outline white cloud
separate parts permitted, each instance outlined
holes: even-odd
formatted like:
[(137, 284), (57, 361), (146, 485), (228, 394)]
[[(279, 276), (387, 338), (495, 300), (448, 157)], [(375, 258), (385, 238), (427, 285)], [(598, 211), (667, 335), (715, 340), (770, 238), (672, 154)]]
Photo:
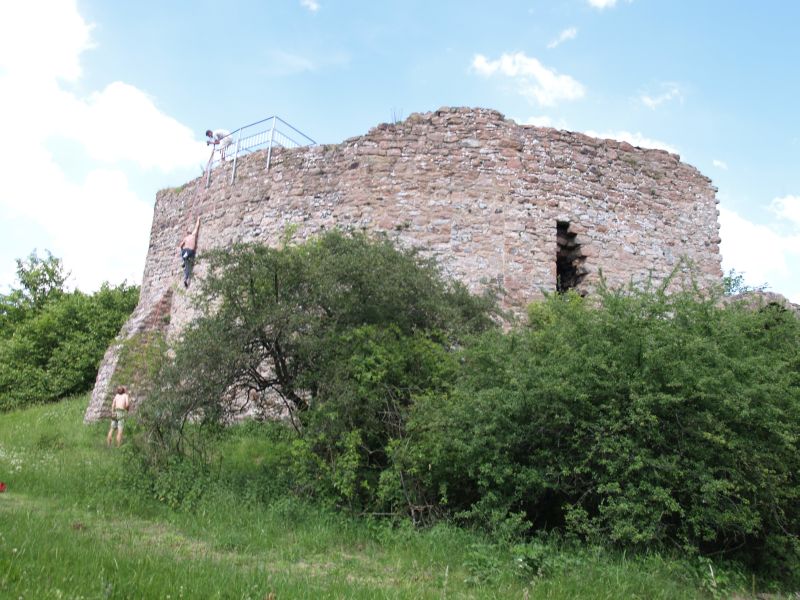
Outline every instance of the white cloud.
[(316, 69), (316, 64), (311, 59), (298, 55), (278, 50), (270, 52), (270, 58), (269, 62), (265, 67), (265, 72), (275, 75), (287, 75), (304, 72), (312, 71)]
[(792, 195), (785, 196), (773, 199), (770, 205), (770, 210), (781, 219), (789, 221), (792, 225), (800, 230), (800, 196)]
[(45, 0), (25, 0), (24, 2), (0, 1), (0, 22), (5, 24), (0, 41), (0, 71), (17, 78), (25, 79), (31, 73), (51, 79), (58, 78), (70, 81), (76, 81), (81, 73), (79, 56), (82, 51), (92, 47), (90, 36), (92, 26), (86, 23), (78, 13), (73, 2), (56, 2)]
[(711, 161), (713, 165), (714, 166), (722, 170), (728, 170), (728, 166), (726, 162), (725, 162), (721, 160), (715, 159)]
[[(0, 160), (4, 173), (0, 194), (0, 212), (3, 228), (12, 227), (17, 246), (3, 240), (13, 236), (0, 235), (0, 274), (11, 284), (14, 258), (27, 256), (34, 248), (51, 250), (73, 274), (73, 283), (85, 290), (96, 289), (103, 280), (140, 282), (146, 252), (152, 212), (152, 198), (141, 199), (130, 187), (130, 174), (142, 169), (171, 173), (195, 168), (207, 160), (207, 150), (188, 128), (161, 112), (147, 94), (124, 82), (115, 82), (84, 97), (62, 87), (62, 81), (74, 82), (81, 77), (81, 53), (92, 47), (91, 26), (82, 19), (73, 0), (57, 2), (0, 3), (0, 21), (15, 24), (0, 36), (0, 96), (5, 114), (15, 116), (3, 122), (4, 139), (14, 141), (0, 145)], [(54, 142), (70, 148), (69, 166), (50, 150)]]
[(569, 129), (569, 126), (566, 120), (562, 118), (555, 119), (546, 115), (541, 115), (537, 116), (530, 116), (526, 118), (511, 118), (517, 123), (521, 125), (530, 125), (538, 127), (548, 127), (562, 129)]
[(568, 75), (561, 75), (541, 64), (536, 58), (528, 57), (522, 52), (511, 54), (505, 53), (499, 59), (491, 61), (481, 54), (475, 55), (471, 67), (479, 74), (485, 77), (490, 77), (498, 74), (511, 78), (516, 82), (519, 93), (530, 100), (544, 106), (553, 106), (560, 100), (574, 100), (585, 96), (585, 89), (583, 85)]
[(195, 140), (191, 130), (159, 110), (147, 95), (133, 86), (120, 82), (113, 82), (102, 91), (93, 93), (85, 102), (80, 103), (72, 128), (67, 128), (69, 136), (81, 141), (93, 159), (109, 163), (131, 160), (143, 168), (170, 171), (203, 162), (206, 157), (205, 145)]
[(547, 48), (551, 49), (555, 48), (564, 42), (570, 40), (575, 39), (577, 35), (577, 30), (575, 27), (571, 27), (562, 31), (557, 38), (550, 42), (547, 46)]
[(547, 116), (543, 115), (541, 116), (531, 116), (524, 120), (515, 120), (519, 123), (523, 125), (531, 125), (539, 127), (552, 127), (552, 119)]
[(798, 206), (792, 200), (789, 204), (791, 216), (787, 217), (794, 220), (795, 231), (784, 236), (777, 232), (775, 227), (751, 222), (731, 210), (720, 207), (720, 226), (722, 265), (725, 272), (733, 269), (744, 275), (745, 283), (752, 286), (768, 284), (771, 289), (786, 296), (795, 303), (800, 303), (800, 275), (797, 271), (797, 266), (800, 262), (800, 224), (797, 214), (792, 211)]
[(646, 137), (639, 132), (632, 133), (624, 130), (614, 131), (607, 131), (600, 133), (592, 130), (588, 130), (583, 132), (590, 136), (604, 139), (608, 138), (627, 142), (632, 145), (641, 147), (665, 150), (671, 153), (679, 154), (678, 150), (673, 146), (663, 141)]
[(39, 226), (46, 234), (46, 245), (37, 243), (20, 251), (18, 256), (26, 256), (35, 245), (41, 250), (46, 247), (62, 260), (66, 268), (72, 272), (74, 283), (83, 290), (97, 289), (104, 280), (140, 282), (147, 248), (147, 236), (152, 216), (152, 208), (130, 190), (126, 175), (119, 170), (94, 169), (81, 181), (74, 183), (67, 181), (63, 173), (52, 162), (43, 170), (40, 166), (23, 175), (35, 178), (36, 185), (24, 181), (10, 189), (19, 202), (5, 207), (15, 224), (22, 227)]
[(676, 100), (683, 104), (683, 94), (679, 86), (674, 83), (665, 83), (661, 85), (661, 93), (654, 95), (644, 93), (639, 96), (640, 101), (647, 107), (654, 110), (663, 104)]
[(315, 0), (301, 0), (300, 3), (303, 7), (309, 10), (310, 12), (315, 13), (320, 9), (320, 4)]
[[(617, 0), (588, 0), (588, 2), (592, 7), (600, 9), (611, 8), (617, 4)], [(629, 3), (633, 0), (628, 0)]]

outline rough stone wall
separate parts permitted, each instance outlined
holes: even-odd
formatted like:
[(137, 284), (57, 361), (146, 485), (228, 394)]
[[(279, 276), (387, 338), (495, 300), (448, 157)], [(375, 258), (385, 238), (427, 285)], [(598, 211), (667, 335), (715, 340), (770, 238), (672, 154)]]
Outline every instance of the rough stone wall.
[[(717, 200), (710, 180), (672, 154), (560, 130), (518, 125), (495, 111), (483, 109), (444, 108), (432, 113), (414, 114), (402, 123), (380, 125), (366, 134), (335, 145), (273, 150), (269, 170), (264, 151), (238, 160), (235, 183), (230, 184), (232, 162), (214, 170), (208, 190), (202, 177), (178, 189), (162, 190), (157, 196), (139, 305), (121, 334), (122, 339), (164, 321), (163, 312), (169, 310), (168, 336), (177, 336), (193, 315), (190, 305), (191, 291), (183, 291), (177, 245), (198, 214), (202, 219), (198, 252), (247, 240), (277, 246), (287, 225), (296, 225), (295, 239), (304, 239), (330, 227), (359, 228), (390, 234), (402, 244), (420, 247), (437, 258), (444, 272), (477, 291), (488, 281), (503, 286), (505, 306), (518, 307), (557, 287), (557, 255), (564, 254), (578, 266), (573, 285), (583, 293), (592, 293), (601, 273), (612, 287), (650, 278), (658, 284), (686, 257), (694, 263), (700, 287), (721, 281)], [(87, 422), (103, 416), (110, 398), (108, 384), (117, 357), (112, 346), (103, 361), (86, 418)], [(202, 261), (194, 274), (202, 278)]]

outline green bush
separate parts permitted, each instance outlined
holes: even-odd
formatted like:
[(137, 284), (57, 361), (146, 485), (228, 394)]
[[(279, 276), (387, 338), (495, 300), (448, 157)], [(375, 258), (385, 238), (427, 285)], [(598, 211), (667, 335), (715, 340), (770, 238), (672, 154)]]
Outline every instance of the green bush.
[(713, 298), (702, 298), (693, 293), (673, 294), (601, 291), (597, 307), (575, 296), (555, 296), (530, 309), (529, 327), (505, 333), (491, 332), (476, 339), (464, 352), (462, 373), (452, 393), (421, 395), (409, 418), (406, 444), (393, 446), (393, 465), (424, 494), (421, 502), (430, 503), (432, 497), (452, 514), (496, 531), (509, 527), (563, 531), (570, 535), (636, 549), (677, 544), (692, 552), (725, 552), (787, 577), (799, 572), (800, 490), (797, 474), (800, 467), (800, 322), (793, 314), (768, 305), (757, 311), (737, 305), (721, 308)]

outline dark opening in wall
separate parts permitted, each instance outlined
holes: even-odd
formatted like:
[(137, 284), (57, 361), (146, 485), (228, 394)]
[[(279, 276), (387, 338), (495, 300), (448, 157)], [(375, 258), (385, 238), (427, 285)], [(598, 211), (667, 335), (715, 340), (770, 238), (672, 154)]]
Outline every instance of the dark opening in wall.
[[(556, 261), (557, 271), (556, 286), (557, 292), (562, 293), (575, 288), (581, 283), (587, 272), (584, 265), (586, 258), (583, 254), (580, 245), (576, 240), (577, 234), (570, 231), (570, 223), (566, 221), (557, 221), (557, 250)], [(579, 291), (580, 295), (585, 295), (585, 291)]]

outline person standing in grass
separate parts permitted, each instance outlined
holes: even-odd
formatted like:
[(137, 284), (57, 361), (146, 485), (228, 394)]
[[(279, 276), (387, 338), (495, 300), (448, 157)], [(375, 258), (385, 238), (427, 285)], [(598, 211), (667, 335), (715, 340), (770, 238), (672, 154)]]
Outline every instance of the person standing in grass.
[(121, 445), (124, 423), (130, 407), (130, 399), (125, 386), (118, 386), (116, 390), (116, 394), (112, 402), (111, 408), (112, 414), (110, 428), (107, 435), (107, 446), (111, 445), (114, 430), (117, 430), (116, 441), (117, 448)]

